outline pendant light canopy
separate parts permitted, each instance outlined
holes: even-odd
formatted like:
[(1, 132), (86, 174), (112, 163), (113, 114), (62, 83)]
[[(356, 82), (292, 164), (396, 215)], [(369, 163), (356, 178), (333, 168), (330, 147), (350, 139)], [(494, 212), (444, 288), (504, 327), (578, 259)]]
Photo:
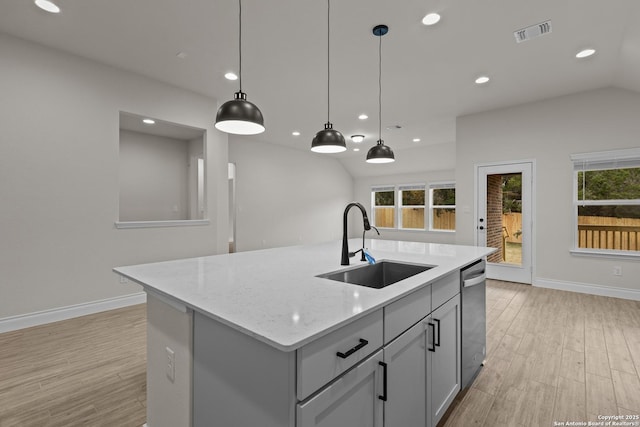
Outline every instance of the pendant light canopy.
[(327, 123), (325, 123), (323, 130), (317, 132), (312, 141), (311, 151), (322, 153), (338, 153), (346, 150), (346, 145), (344, 137), (340, 132), (334, 129), (332, 124), (329, 118), (330, 114), (330, 0), (327, 0)]
[(238, 77), (239, 83), (239, 91), (234, 94), (234, 99), (226, 102), (220, 107), (217, 113), (215, 126), (217, 129), (227, 133), (243, 135), (250, 135), (262, 133), (265, 129), (262, 113), (256, 105), (246, 100), (246, 93), (242, 92), (242, 9), (241, 0), (239, 0), (239, 73)]
[(379, 38), (379, 137), (376, 145), (369, 150), (367, 154), (366, 161), (369, 163), (389, 163), (395, 161), (395, 157), (391, 148), (385, 145), (381, 135), (381, 122), (382, 124), (381, 113), (382, 110), (381, 103), (382, 85), (381, 80), (382, 63), (381, 50), (382, 36), (388, 33), (388, 26), (384, 25), (378, 25), (373, 28), (373, 34)]

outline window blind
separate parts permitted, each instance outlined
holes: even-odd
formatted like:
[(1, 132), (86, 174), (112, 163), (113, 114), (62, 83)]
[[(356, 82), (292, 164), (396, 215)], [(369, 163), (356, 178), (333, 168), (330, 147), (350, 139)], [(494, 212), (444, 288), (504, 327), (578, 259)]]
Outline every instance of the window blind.
[(399, 185), (398, 189), (401, 191), (420, 190), (425, 190), (427, 185), (423, 184), (402, 184), (404, 185)]
[(574, 171), (605, 170), (612, 169), (636, 168), (640, 167), (640, 148), (628, 149), (602, 152), (575, 154), (571, 156)]
[(455, 187), (455, 182), (440, 182), (436, 183), (433, 183), (429, 184), (429, 188), (432, 189), (454, 189)]

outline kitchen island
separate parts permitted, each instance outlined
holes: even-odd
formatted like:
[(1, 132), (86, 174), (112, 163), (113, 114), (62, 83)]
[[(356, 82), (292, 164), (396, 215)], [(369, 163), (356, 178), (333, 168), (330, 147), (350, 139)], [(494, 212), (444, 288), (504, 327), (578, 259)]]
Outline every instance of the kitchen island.
[[(115, 268), (116, 272), (142, 285), (148, 295), (148, 406), (148, 426), (230, 426), (234, 425), (287, 426), (336, 425), (341, 420), (361, 420), (359, 425), (383, 425), (383, 404), (385, 408), (384, 426), (391, 427), (394, 410), (384, 394), (400, 387), (392, 373), (402, 373), (385, 360), (385, 352), (391, 353), (393, 345), (414, 337), (418, 344), (412, 358), (424, 358), (423, 383), (445, 335), (442, 319), (432, 316), (447, 308), (451, 318), (451, 354), (441, 351), (445, 360), (459, 358), (459, 287), (459, 270), (491, 253), (491, 248), (395, 241), (367, 240), (369, 251), (376, 259), (428, 265), (432, 268), (384, 288), (377, 289), (316, 277), (321, 274), (354, 267), (363, 263), (351, 257), (351, 266), (340, 266), (340, 242), (273, 249), (179, 260)], [(424, 396), (425, 425), (430, 425), (441, 416), (442, 406), (430, 408), (432, 388), (425, 385)], [(348, 242), (351, 249), (359, 248), (361, 241), (354, 238)], [(446, 393), (445, 400), (453, 400), (456, 387)], [(459, 376), (459, 361), (451, 368)], [(407, 408), (398, 408), (400, 420)]]

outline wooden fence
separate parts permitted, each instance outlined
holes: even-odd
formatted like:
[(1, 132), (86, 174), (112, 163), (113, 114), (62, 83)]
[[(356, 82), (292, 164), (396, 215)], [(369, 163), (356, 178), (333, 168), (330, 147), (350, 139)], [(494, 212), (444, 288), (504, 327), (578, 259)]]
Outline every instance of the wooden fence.
[(640, 250), (640, 219), (626, 218), (594, 217), (592, 216), (578, 216), (578, 248), (585, 248), (603, 249), (618, 250), (627, 250), (636, 251)]
[[(403, 228), (414, 229), (425, 229), (425, 217), (424, 208), (406, 208), (402, 210), (402, 222)], [(438, 214), (433, 216), (433, 228), (441, 230), (455, 230), (455, 211), (445, 209), (441, 209)], [(394, 219), (395, 211), (393, 207), (375, 208), (375, 227), (395, 228)]]
[[(586, 248), (640, 251), (640, 219), (584, 216), (578, 216), (578, 248)], [(522, 218), (520, 213), (507, 213), (502, 215), (503, 235), (507, 243), (521, 243)], [(402, 213), (402, 221), (404, 228), (425, 229), (424, 214), (424, 207), (414, 209), (404, 209)], [(433, 215), (433, 228), (443, 230), (455, 230), (455, 212), (445, 209), (440, 211), (438, 215)], [(395, 212), (394, 207), (388, 208), (376, 208), (376, 227), (395, 228), (394, 219)]]

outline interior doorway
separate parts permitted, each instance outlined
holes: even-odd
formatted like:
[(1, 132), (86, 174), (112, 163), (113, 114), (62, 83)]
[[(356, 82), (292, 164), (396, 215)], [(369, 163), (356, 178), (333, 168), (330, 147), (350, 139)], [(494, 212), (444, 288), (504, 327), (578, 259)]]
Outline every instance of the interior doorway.
[(487, 276), (494, 279), (532, 284), (533, 229), (532, 216), (533, 162), (512, 163), (477, 166), (477, 194), (478, 206), (476, 220), (476, 245), (493, 247), (499, 249), (487, 257)]
[(228, 243), (229, 241), (228, 249), (229, 253), (233, 253), (237, 251), (236, 244), (236, 165), (233, 163), (228, 163), (228, 205), (229, 209), (228, 216), (228, 222), (229, 226), (228, 231)]

